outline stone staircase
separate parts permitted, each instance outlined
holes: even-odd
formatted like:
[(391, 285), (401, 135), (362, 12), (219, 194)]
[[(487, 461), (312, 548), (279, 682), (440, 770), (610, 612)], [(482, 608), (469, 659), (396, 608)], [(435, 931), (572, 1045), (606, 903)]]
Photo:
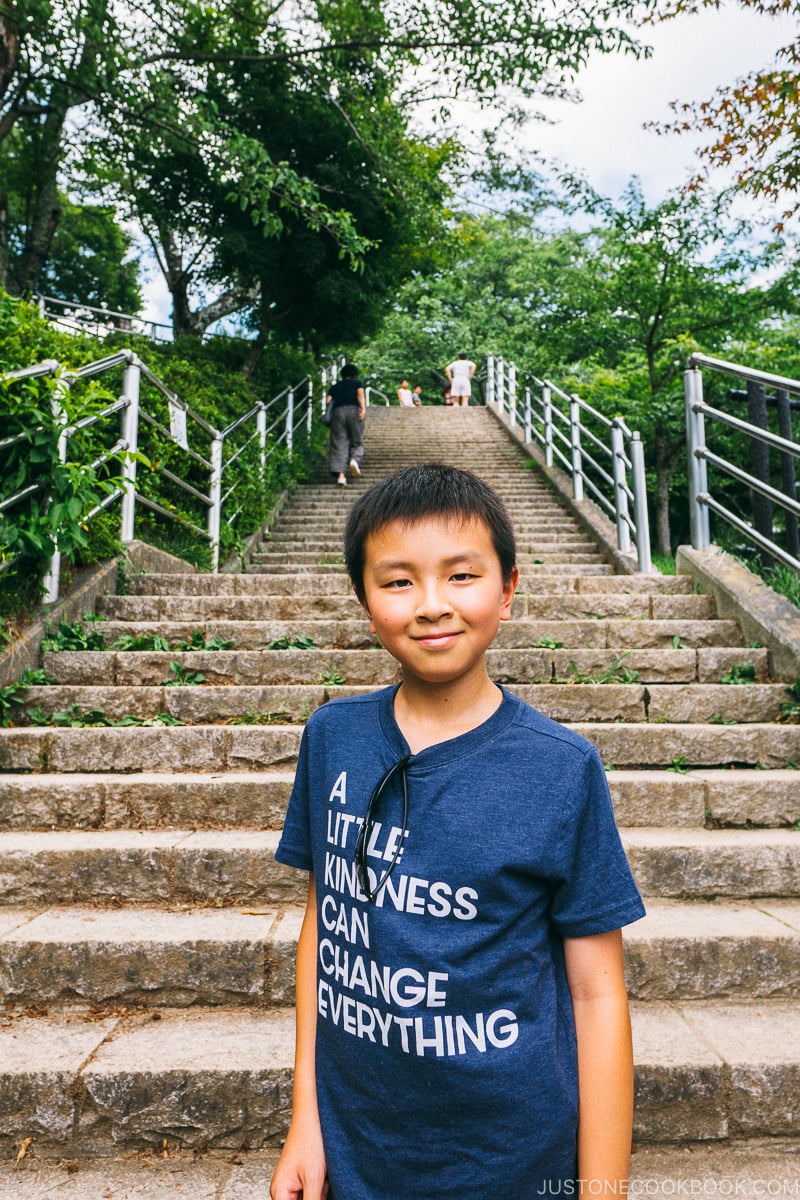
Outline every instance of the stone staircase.
[(88, 727), (23, 723), (0, 731), (0, 978), (6, 1006), (0, 1024), (0, 1140), (8, 1157), (29, 1137), (39, 1157), (99, 1158), (142, 1149), (278, 1149), (289, 1114), (293, 1041), (293, 959), (304, 899), (304, 878), (273, 862), (304, 718), (327, 698), (381, 686), (397, 678), (396, 664), (372, 641), (341, 564), (341, 529), (352, 497), (394, 467), (438, 459), (477, 470), (503, 493), (517, 528), (521, 579), (513, 622), (503, 625), (489, 657), (490, 673), (539, 709), (579, 730), (600, 748), (628, 853), (648, 904), (648, 917), (625, 932), (638, 1064), (635, 1175), (667, 1181), (698, 1169), (719, 1175), (750, 1154), (768, 1154), (769, 1170), (797, 1180), (800, 1072), (800, 832), (800, 724), (777, 724), (786, 684), (770, 682), (767, 650), (744, 646), (736, 623), (715, 619), (713, 603), (686, 578), (618, 576), (484, 409), (369, 410), (364, 475), (345, 490), (325, 481), (298, 488), (243, 575), (133, 575), (125, 595), (103, 597), (97, 612), (107, 647), (121, 637), (230, 640), (229, 649), (48, 652), (41, 663), (54, 683), (28, 689), (27, 710), (138, 724)]

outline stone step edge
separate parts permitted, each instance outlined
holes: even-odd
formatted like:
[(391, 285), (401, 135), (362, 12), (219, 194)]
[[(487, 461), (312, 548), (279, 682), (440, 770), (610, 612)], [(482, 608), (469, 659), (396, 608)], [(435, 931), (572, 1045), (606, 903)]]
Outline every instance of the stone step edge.
[[(95, 1154), (118, 1152), (120, 1144), (139, 1146), (177, 1137), (184, 1145), (239, 1147), (244, 1139), (257, 1148), (282, 1136), (287, 1124), (291, 1086), (294, 1016), (289, 1008), (265, 1013), (217, 1010), (146, 1013), (101, 1016), (89, 1023), (79, 1017), (6, 1016), (0, 1031), (1, 1086), (10, 1100), (3, 1131), (6, 1142), (33, 1135), (46, 1147), (75, 1145), (74, 1132), (82, 1129)], [(632, 1008), (636, 1086), (635, 1141), (680, 1142), (740, 1137), (798, 1136), (798, 1119), (788, 1098), (795, 1093), (800, 1061), (800, 1035), (795, 1004), (765, 1001), (758, 1004), (634, 1004)]]

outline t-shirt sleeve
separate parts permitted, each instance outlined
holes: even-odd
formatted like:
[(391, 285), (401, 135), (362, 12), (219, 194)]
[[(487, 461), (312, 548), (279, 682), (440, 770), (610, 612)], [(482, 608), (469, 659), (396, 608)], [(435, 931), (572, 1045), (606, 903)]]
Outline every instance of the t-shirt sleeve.
[(312, 870), (313, 866), (310, 820), (310, 802), (308, 728), (305, 728), (302, 736), (293, 788), (290, 796), (284, 828), (275, 853), (276, 860), (286, 865), (305, 870)]
[(597, 751), (593, 749), (587, 753), (574, 781), (561, 830), (562, 872), (554, 890), (551, 911), (552, 923), (562, 936), (577, 937), (609, 932), (641, 918), (645, 911), (617, 830), (607, 780)]

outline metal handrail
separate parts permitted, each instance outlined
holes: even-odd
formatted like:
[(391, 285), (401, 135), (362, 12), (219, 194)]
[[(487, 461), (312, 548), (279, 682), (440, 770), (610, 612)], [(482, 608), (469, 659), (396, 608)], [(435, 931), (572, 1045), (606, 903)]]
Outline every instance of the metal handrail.
[[(117, 413), (121, 415), (121, 436), (90, 465), (95, 469), (113, 459), (121, 462), (121, 483), (82, 519), (86, 522), (120, 498), (121, 502), (121, 542), (133, 541), (136, 505), (140, 505), (188, 527), (207, 539), (212, 550), (212, 571), (219, 570), (220, 532), (223, 504), (240, 482), (236, 478), (223, 493), (223, 476), (252, 443), (262, 478), (269, 459), (280, 447), (292, 456), (295, 434), (304, 422), (310, 433), (314, 416), (312, 377), (306, 376), (296, 385), (290, 385), (266, 401), (260, 401), (220, 431), (192, 409), (129, 348), (68, 371), (53, 359), (1, 375), (0, 383), (56, 375), (62, 394), (78, 380), (123, 368), (122, 393), (118, 400), (68, 426), (60, 399), (52, 399), (60, 462), (67, 463), (69, 439)], [(157, 473), (207, 508), (207, 524), (204, 528), (141, 492), (137, 483), (140, 420), (149, 426), (166, 442), (179, 449), (187, 461), (208, 475), (207, 493), (175, 471), (157, 464)], [(168, 429), (157, 414), (145, 410), (140, 393), (143, 377), (166, 400), (171, 417)], [(59, 592), (60, 554), (56, 547), (45, 582), (46, 602), (56, 601)], [(44, 480), (0, 501), (0, 512), (35, 492), (47, 488)], [(224, 447), (245, 424), (252, 421), (253, 431), (225, 458)], [(189, 445), (189, 431), (195, 439), (199, 436), (210, 440), (210, 450), (206, 456)], [(24, 434), (0, 442), (7, 448), (25, 440)], [(17, 556), (0, 565), (0, 574), (21, 557)], [(231, 516), (226, 516), (227, 524), (233, 523), (241, 507)], [(267, 425), (267, 411), (273, 409), (275, 418)], [(322, 389), (324, 394), (327, 370), (322, 371)]]
[[(694, 549), (705, 550), (711, 546), (710, 511), (714, 513), (758, 548), (766, 566), (777, 560), (800, 571), (800, 514), (795, 477), (795, 460), (800, 457), (800, 444), (792, 434), (789, 394), (800, 395), (800, 380), (693, 353), (689, 358), (684, 376), (685, 411), (687, 434), (691, 542)], [(745, 420), (705, 402), (703, 394), (702, 368), (747, 381), (751, 420)], [(745, 435), (751, 448), (750, 472), (706, 447), (706, 421), (711, 421)], [(750, 492), (752, 506), (752, 522), (732, 512), (713, 495), (708, 476), (709, 466), (744, 485)], [(766, 388), (775, 390), (782, 432), (777, 434), (766, 428)], [(773, 526), (773, 504), (785, 510), (785, 547), (777, 542)], [(779, 451), (781, 458), (782, 490), (771, 483), (769, 448)]]
[[(522, 426), (526, 444), (538, 443), (544, 448), (545, 467), (552, 468), (557, 460), (572, 478), (573, 499), (581, 502), (587, 490), (616, 523), (618, 551), (627, 555), (635, 552), (638, 571), (652, 572), (644, 451), (638, 432), (632, 432), (622, 418), (606, 416), (578, 395), (566, 391), (551, 380), (534, 376), (524, 385), (520, 385), (516, 366), (489, 355), (486, 376), (487, 404), (513, 427)], [(586, 423), (587, 416), (609, 434), (607, 441)], [(598, 462), (597, 452), (609, 459), (610, 469)], [(586, 445), (594, 447), (597, 453), (591, 453)]]

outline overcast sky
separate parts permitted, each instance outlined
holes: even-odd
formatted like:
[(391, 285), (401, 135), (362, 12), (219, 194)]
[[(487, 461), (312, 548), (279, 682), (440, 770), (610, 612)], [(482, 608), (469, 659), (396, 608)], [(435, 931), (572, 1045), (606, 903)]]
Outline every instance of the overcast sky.
[(642, 31), (642, 39), (655, 49), (650, 59), (637, 61), (627, 57), (600, 55), (590, 62), (577, 84), (584, 100), (576, 106), (553, 101), (542, 108), (558, 124), (533, 126), (528, 133), (531, 145), (574, 168), (580, 168), (598, 192), (617, 197), (632, 174), (640, 175), (648, 202), (659, 202), (670, 188), (682, 184), (691, 172), (697, 136), (689, 134), (663, 136), (643, 128), (645, 122), (670, 119), (670, 102), (708, 99), (716, 87), (773, 62), (775, 51), (796, 36), (795, 22), (789, 17), (774, 19), (730, 5), (682, 17)]
[[(776, 50), (795, 36), (795, 22), (788, 16), (773, 19), (734, 6), (679, 18), (644, 31), (643, 40), (655, 47), (651, 58), (638, 61), (625, 57), (599, 54), (587, 67), (577, 83), (583, 98), (579, 104), (552, 101), (539, 106), (555, 124), (532, 123), (523, 135), (531, 148), (584, 173), (597, 191), (617, 199), (632, 174), (640, 176), (648, 202), (657, 204), (671, 188), (683, 183), (692, 170), (696, 140), (692, 135), (660, 135), (643, 127), (647, 121), (670, 119), (670, 100), (708, 99), (717, 85), (731, 82), (748, 71), (771, 65)], [(154, 264), (146, 288), (145, 316), (168, 322), (172, 301)]]

